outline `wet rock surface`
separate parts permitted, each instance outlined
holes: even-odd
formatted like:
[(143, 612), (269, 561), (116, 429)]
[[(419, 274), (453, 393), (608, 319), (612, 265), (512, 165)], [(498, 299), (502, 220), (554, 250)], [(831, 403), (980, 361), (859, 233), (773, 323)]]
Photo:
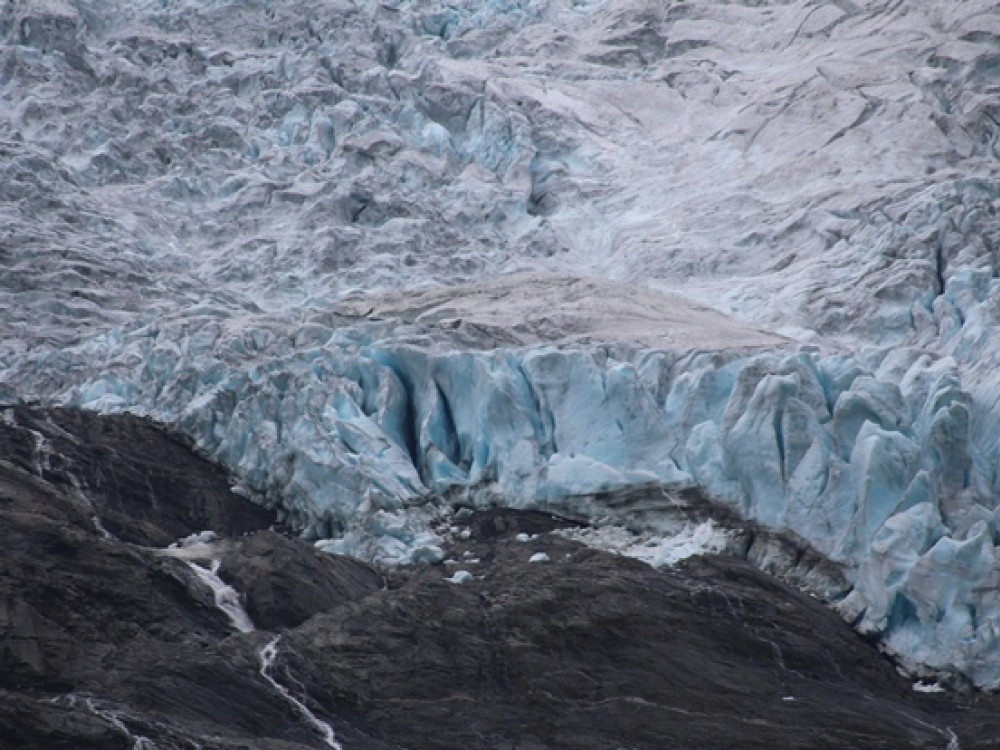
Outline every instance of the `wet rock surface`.
[[(2, 748), (294, 748), (340, 746), (347, 748), (719, 748), (744, 747), (831, 748), (994, 747), (1000, 732), (996, 698), (978, 693), (922, 693), (826, 607), (735, 558), (693, 558), (677, 568), (655, 570), (640, 562), (595, 550), (548, 532), (569, 522), (537, 513), (504, 510), (456, 513), (445, 564), (378, 571), (352, 560), (320, 553), (307, 543), (273, 531), (271, 515), (229, 491), (228, 477), (162, 431), (136, 418), (22, 409), (3, 411), (0, 436), (0, 742)], [(221, 579), (237, 590), (257, 630), (238, 633), (190, 565), (214, 561)], [(220, 539), (163, 553), (167, 543), (209, 527)], [(264, 676), (260, 655), (270, 642), (277, 653)], [(274, 688), (281, 684), (316, 721)], [(331, 727), (337, 739), (328, 742), (320, 725)]]
[[(231, 640), (229, 623), (183, 561), (158, 556), (156, 547), (116, 539), (100, 526), (143, 542), (175, 539), (213, 525), (220, 533), (239, 534), (272, 521), (268, 513), (228, 491), (227, 476), (160, 431), (135, 418), (107, 418), (71, 412), (8, 412), (0, 431), (0, 526), (3, 530), (0, 579), (0, 746), (14, 748), (134, 747), (143, 736), (163, 747), (193, 747), (210, 735), (216, 747), (244, 746), (251, 737), (256, 747), (310, 747), (309, 733), (299, 745), (300, 722), (257, 676), (256, 639)], [(38, 431), (54, 436), (38, 472), (34, 472)], [(79, 486), (65, 480), (77, 476)]]
[(228, 476), (193, 453), (189, 444), (132, 415), (99, 416), (80, 410), (29, 410), (20, 406), (3, 410), (4, 418), (0, 426), (0, 459), (9, 463), (10, 476), (29, 474), (60, 495), (80, 511), (97, 517), (105, 530), (121, 541), (152, 546), (165, 546), (183, 536), (207, 529), (223, 529), (236, 536), (274, 524), (274, 514), (242, 499), (234, 499)]

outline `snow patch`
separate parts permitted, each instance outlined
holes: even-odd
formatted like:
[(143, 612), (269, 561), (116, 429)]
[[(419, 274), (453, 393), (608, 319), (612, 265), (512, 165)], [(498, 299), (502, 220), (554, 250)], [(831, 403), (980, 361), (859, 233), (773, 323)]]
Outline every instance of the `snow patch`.
[(634, 533), (620, 526), (586, 527), (569, 528), (557, 530), (551, 533), (585, 544), (590, 547), (641, 560), (653, 567), (673, 566), (693, 556), (721, 553), (725, 550), (729, 541), (726, 533), (710, 520), (696, 525), (685, 525), (672, 535), (660, 535), (648, 532)]

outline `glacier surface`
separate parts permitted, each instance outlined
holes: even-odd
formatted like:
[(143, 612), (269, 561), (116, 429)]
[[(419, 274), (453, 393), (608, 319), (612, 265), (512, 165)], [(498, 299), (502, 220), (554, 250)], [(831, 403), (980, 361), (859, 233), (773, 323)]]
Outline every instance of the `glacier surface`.
[[(323, 548), (389, 564), (441, 560), (440, 530), (454, 504), (536, 508), (653, 535), (668, 532), (668, 489), (698, 488), (727, 512), (801, 540), (841, 567), (850, 587), (836, 594), (838, 610), (908, 665), (1000, 688), (999, 486), (1000, 482), (1000, 153), (1000, 6), (990, 2), (725, 3), (714, 0), (456, 0), (450, 3), (181, 0), (41, 0), (0, 7), (0, 401), (41, 400), (99, 410), (144, 413), (181, 431), (233, 472), (242, 487)], [(620, 492), (645, 489), (646, 501), (622, 502)]]

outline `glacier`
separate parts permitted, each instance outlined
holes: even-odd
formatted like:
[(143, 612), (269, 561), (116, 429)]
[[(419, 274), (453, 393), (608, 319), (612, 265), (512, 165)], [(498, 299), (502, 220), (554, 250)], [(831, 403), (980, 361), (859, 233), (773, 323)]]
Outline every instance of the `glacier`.
[(537, 509), (656, 535), (672, 524), (671, 492), (697, 488), (723, 511), (800, 540), (837, 565), (849, 585), (826, 593), (840, 612), (910, 669), (1000, 689), (998, 570), (1000, 455), (1000, 175), (997, 119), (999, 14), (995, 3), (792, 2), (779, 5), (628, 0), (497, 0), (442, 3), (47, 0), (0, 9), (0, 398), (146, 415), (183, 433), (235, 475), (241, 488), (322, 548), (389, 565), (442, 561), (442, 530), (455, 506)]
[[(614, 493), (633, 488), (699, 488), (721, 506), (768, 528), (790, 532), (844, 569), (850, 592), (834, 591), (838, 608), (915, 668), (952, 669), (984, 685), (1000, 677), (998, 572), (994, 466), (970, 432), (972, 399), (961, 387), (955, 359), (930, 357), (920, 349), (875, 350), (866, 358), (823, 353), (811, 345), (793, 344), (672, 351), (620, 343), (597, 346), (559, 340), (527, 346), (456, 350), (432, 331), (438, 324), (379, 322), (327, 330), (328, 340), (307, 347), (255, 330), (270, 345), (258, 348), (252, 367), (241, 366), (248, 332), (208, 323), (181, 341), (144, 329), (120, 337), (102, 375), (69, 385), (58, 395), (64, 406), (143, 413), (195, 437), (199, 449), (232, 469), (249, 495), (277, 508), (285, 520), (324, 549), (389, 564), (442, 561), (440, 525), (453, 506), (540, 509), (583, 520), (667, 530), (674, 519), (666, 498), (621, 506)], [(62, 352), (60, 370), (85, 373), (105, 341)], [(606, 301), (614, 295), (591, 281)], [(748, 335), (736, 324), (730, 336)]]

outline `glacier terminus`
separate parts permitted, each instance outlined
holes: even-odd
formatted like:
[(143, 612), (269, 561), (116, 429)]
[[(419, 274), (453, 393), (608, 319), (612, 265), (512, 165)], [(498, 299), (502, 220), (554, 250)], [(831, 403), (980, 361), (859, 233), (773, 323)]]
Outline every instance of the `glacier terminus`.
[[(721, 516), (752, 522), (820, 555), (837, 575), (811, 586), (912, 673), (1000, 689), (1000, 5), (984, 0), (731, 3), (714, 0), (474, 0), (430, 1), (39, 0), (0, 7), (0, 400), (147, 416), (186, 435), (236, 477), (240, 493), (268, 507), (317, 547), (387, 566), (443, 562), (442, 528), (458, 508), (534, 510), (654, 536), (676, 531), (676, 497), (697, 490)], [(778, 555), (760, 563), (780, 576), (796, 564)], [(261, 651), (264, 678), (276, 654)]]

